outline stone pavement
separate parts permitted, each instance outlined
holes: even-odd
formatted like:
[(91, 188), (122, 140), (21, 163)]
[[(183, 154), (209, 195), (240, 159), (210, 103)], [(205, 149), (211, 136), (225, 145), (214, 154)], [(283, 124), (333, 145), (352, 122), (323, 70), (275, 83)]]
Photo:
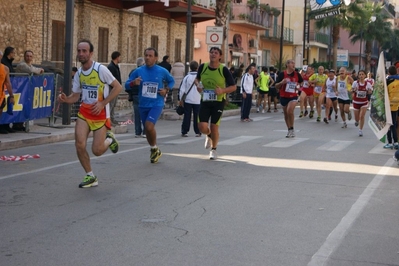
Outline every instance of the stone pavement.
[[(0, 134), (0, 150), (9, 150), (28, 146), (32, 146), (63, 141), (74, 139), (74, 130), (75, 124), (74, 122), (69, 125), (62, 125), (62, 118), (57, 118), (53, 126), (51, 126), (48, 118), (34, 120), (34, 125), (30, 126), (29, 132), (21, 132), (5, 134)], [(183, 119), (172, 109), (164, 109), (160, 119), (169, 120), (176, 120)], [(120, 121), (131, 118), (132, 113), (132, 109), (128, 109), (124, 110), (116, 111), (116, 117), (118, 121)], [(116, 134), (128, 133), (127, 125), (119, 125), (111, 130)], [(235, 110), (224, 111), (224, 116), (238, 115), (240, 112), (240, 108)]]

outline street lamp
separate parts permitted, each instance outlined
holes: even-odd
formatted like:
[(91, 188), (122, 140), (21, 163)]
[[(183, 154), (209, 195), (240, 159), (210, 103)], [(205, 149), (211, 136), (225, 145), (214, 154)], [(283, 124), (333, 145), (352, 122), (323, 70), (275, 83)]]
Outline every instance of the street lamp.
[[(362, 28), (360, 38), (359, 56), (358, 62), (359, 66), (358, 72), (360, 70), (361, 70), (362, 48), (363, 35), (364, 31), (363, 26)], [(376, 16), (371, 16), (370, 21), (371, 22), (375, 22), (376, 20)]]
[(283, 52), (283, 47), (284, 29), (284, 22), (285, 4), (285, 0), (282, 0), (282, 17), (281, 28), (280, 45), (280, 56), (279, 61), (280, 65), (279, 69), (281, 72), (282, 68)]

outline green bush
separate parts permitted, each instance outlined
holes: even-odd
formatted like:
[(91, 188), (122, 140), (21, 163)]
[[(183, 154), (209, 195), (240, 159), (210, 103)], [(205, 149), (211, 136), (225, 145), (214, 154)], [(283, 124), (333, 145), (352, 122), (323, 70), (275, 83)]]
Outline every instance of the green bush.
[(224, 110), (229, 110), (238, 109), (241, 108), (237, 105), (232, 103), (228, 103), (224, 108)]

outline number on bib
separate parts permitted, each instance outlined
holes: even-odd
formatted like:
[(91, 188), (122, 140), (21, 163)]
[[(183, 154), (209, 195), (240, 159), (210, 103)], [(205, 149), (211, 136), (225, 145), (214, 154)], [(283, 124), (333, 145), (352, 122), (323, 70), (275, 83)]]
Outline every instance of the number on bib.
[(217, 100), (217, 96), (214, 90), (203, 90), (203, 96), (202, 100), (205, 101), (215, 101)]

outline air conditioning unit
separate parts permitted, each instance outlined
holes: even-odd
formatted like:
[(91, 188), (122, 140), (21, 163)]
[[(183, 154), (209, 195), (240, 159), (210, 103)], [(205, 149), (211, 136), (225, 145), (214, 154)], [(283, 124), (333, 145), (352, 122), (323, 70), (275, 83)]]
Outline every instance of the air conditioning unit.
[(200, 40), (198, 39), (194, 39), (194, 48), (198, 49), (199, 48), (201, 47), (200, 42)]

